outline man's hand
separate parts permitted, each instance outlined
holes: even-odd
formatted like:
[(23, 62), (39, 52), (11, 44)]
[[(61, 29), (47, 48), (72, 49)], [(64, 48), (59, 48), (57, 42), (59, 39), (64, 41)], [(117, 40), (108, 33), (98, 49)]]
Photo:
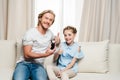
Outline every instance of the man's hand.
[(52, 50), (49, 48), (48, 48), (45, 53), (46, 53), (47, 56), (49, 56), (53, 54), (55, 52), (56, 48), (52, 49)]

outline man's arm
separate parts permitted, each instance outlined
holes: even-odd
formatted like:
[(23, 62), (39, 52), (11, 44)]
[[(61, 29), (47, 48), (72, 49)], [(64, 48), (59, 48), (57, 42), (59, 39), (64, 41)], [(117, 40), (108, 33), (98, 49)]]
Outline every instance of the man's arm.
[(52, 49), (47, 49), (45, 53), (41, 53), (37, 54), (34, 52), (32, 52), (32, 46), (28, 45), (24, 46), (23, 47), (24, 57), (27, 59), (31, 58), (36, 59), (34, 58), (39, 58), (46, 57), (53, 54), (55, 50), (56, 49), (50, 50)]

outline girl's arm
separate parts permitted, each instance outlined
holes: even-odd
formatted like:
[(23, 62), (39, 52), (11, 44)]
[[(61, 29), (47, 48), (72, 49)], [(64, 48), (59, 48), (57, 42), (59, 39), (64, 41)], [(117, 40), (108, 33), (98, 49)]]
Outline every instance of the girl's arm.
[(63, 51), (62, 50), (58, 50), (54, 55), (54, 59), (53, 57), (54, 62), (57, 60), (60, 55), (60, 53), (61, 55)]
[[(73, 67), (77, 60), (78, 59), (74, 57), (71, 62), (66, 68), (61, 71), (63, 71), (67, 70)], [(81, 50), (81, 47), (79, 45), (78, 52), (82, 51)]]
[(67, 70), (73, 67), (77, 60), (78, 59), (74, 57), (71, 62), (72, 63), (68, 64), (68, 66), (62, 70), (62, 72)]

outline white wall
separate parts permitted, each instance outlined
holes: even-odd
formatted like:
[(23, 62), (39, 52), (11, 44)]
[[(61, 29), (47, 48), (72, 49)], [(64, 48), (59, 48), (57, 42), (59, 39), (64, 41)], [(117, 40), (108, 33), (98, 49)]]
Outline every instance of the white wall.
[(61, 21), (61, 16), (60, 18), (61, 14), (61, 8), (60, 10), (61, 6), (60, 3), (61, 5), (61, 0), (35, 0), (35, 18), (36, 22), (35, 20), (35, 26), (37, 23), (38, 18), (37, 20), (37, 18), (39, 13), (43, 11), (44, 10), (49, 9), (53, 10), (56, 15), (55, 21), (53, 25), (52, 24), (51, 28), (54, 34), (57, 34), (57, 32), (60, 32), (60, 28), (62, 23), (61, 23), (60, 19)]
[[(80, 23), (82, 10), (83, 2), (83, 0), (35, 0), (35, 21), (36, 19), (35, 26), (37, 23), (37, 19), (38, 13), (39, 13), (44, 10), (46, 9), (50, 9), (54, 11), (56, 15), (56, 19), (55, 22), (51, 27), (52, 30), (55, 35), (59, 32), (61, 33), (60, 35), (62, 39), (63, 40), (64, 40), (63, 36), (62, 31), (65, 26), (70, 25), (75, 26), (77, 29), (79, 34)], [(78, 41), (78, 34), (75, 40)]]
[(78, 32), (77, 33), (77, 37), (76, 35), (75, 41), (78, 41), (78, 38), (79, 34), (78, 36), (79, 32), (80, 24), (81, 20), (80, 22), (81, 18), (82, 11), (83, 5), (83, 0), (63, 0), (63, 25), (64, 27), (68, 25), (72, 25), (72, 26), (76, 27)]

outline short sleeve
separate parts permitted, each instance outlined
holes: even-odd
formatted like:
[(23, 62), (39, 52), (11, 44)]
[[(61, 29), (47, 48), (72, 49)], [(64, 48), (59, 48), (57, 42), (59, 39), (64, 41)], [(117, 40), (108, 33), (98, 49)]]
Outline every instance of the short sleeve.
[(26, 32), (24, 36), (23, 37), (22, 41), (23, 45), (33, 45), (32, 34), (31, 36), (30, 32)]
[(76, 58), (78, 59), (82, 59), (84, 56), (83, 52), (81, 50), (79, 53), (78, 51), (75, 55)]

